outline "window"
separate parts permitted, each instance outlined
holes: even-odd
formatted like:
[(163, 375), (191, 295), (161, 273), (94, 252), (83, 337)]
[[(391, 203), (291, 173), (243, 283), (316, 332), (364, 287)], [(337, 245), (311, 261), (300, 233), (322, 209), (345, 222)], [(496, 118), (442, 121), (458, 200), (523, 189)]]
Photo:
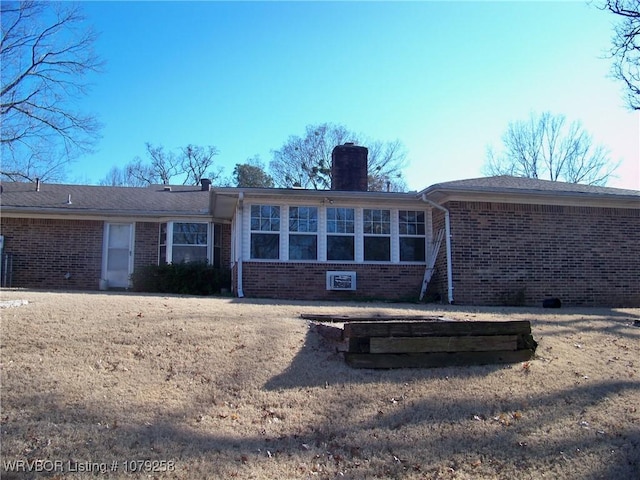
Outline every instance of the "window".
[(390, 210), (374, 209), (363, 209), (364, 255), (364, 261), (390, 261), (391, 240), (390, 217)]
[(208, 262), (209, 233), (209, 225), (206, 223), (169, 222), (160, 225), (159, 252), (159, 257), (160, 263), (171, 263)]
[(208, 261), (207, 249), (208, 241), (208, 224), (204, 223), (173, 223), (172, 263), (186, 263), (198, 261)]
[(327, 208), (327, 260), (332, 260), (353, 261), (355, 258), (355, 243), (354, 239), (355, 231), (355, 214), (353, 208), (332, 208)]
[(317, 260), (317, 231), (318, 227), (317, 223), (318, 213), (316, 207), (305, 207), (291, 206), (289, 210), (289, 260)]
[(258, 205), (251, 205), (251, 211), (250, 223), (251, 233), (251, 243), (250, 247), (252, 259), (279, 259), (280, 206)]
[(425, 261), (425, 213), (422, 211), (411, 211), (399, 210), (399, 227), (400, 261), (412, 262), (410, 261), (421, 262)]

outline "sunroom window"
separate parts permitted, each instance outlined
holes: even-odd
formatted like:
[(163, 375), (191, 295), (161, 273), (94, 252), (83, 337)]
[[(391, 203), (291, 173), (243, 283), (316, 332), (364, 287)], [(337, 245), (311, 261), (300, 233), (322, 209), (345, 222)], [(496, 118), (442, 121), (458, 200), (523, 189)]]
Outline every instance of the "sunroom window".
[(399, 210), (399, 229), (400, 261), (407, 262), (421, 262), (425, 261), (425, 213), (422, 211), (417, 211)]
[(332, 208), (327, 208), (327, 260), (334, 261), (353, 261), (355, 257), (355, 212), (353, 208)]
[(250, 224), (251, 232), (251, 243), (250, 247), (252, 259), (279, 259), (280, 221), (280, 207), (267, 205), (251, 205), (251, 212)]
[(391, 251), (391, 219), (390, 210), (376, 209), (363, 209), (364, 258), (365, 261), (390, 261)]
[(317, 260), (317, 255), (318, 210), (316, 207), (296, 206), (289, 207), (289, 260)]

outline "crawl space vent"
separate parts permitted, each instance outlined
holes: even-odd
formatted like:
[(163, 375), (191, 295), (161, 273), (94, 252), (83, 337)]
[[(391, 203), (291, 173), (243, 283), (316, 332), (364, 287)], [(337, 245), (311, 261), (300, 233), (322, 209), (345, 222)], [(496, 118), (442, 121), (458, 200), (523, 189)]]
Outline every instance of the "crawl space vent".
[(326, 290), (356, 290), (356, 272), (342, 271), (326, 271)]

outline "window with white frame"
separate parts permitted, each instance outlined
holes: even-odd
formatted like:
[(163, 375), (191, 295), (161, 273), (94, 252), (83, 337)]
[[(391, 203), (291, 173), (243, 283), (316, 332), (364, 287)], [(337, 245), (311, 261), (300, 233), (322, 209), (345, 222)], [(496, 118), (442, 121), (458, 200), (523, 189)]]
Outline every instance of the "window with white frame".
[(399, 210), (399, 237), (400, 261), (405, 262), (425, 262), (425, 257), (426, 233), (425, 212), (421, 211)]
[(326, 210), (327, 216), (326, 224), (327, 238), (327, 260), (332, 261), (353, 261), (355, 258), (355, 210), (352, 208), (331, 207)]
[(317, 260), (317, 255), (318, 207), (298, 206), (291, 206), (289, 209), (289, 260)]
[(160, 225), (159, 252), (159, 259), (161, 263), (173, 263), (208, 262), (209, 258), (209, 224), (200, 222), (168, 222)]
[(280, 207), (268, 205), (252, 205), (250, 211), (251, 215), (250, 220), (251, 237), (250, 244), (250, 255), (252, 259), (279, 259), (280, 227)]
[(363, 209), (364, 261), (390, 261), (391, 257), (391, 217), (390, 210), (378, 209)]

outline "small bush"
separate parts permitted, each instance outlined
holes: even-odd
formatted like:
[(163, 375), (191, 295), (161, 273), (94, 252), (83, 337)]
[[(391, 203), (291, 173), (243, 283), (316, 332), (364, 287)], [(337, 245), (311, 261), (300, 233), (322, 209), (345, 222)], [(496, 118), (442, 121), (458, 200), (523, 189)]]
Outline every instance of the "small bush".
[(217, 268), (202, 262), (193, 262), (191, 263), (153, 265), (145, 266), (135, 271), (132, 276), (133, 290), (140, 292), (186, 294), (194, 295), (209, 295), (220, 293), (222, 288), (230, 289), (231, 275), (230, 270)]

